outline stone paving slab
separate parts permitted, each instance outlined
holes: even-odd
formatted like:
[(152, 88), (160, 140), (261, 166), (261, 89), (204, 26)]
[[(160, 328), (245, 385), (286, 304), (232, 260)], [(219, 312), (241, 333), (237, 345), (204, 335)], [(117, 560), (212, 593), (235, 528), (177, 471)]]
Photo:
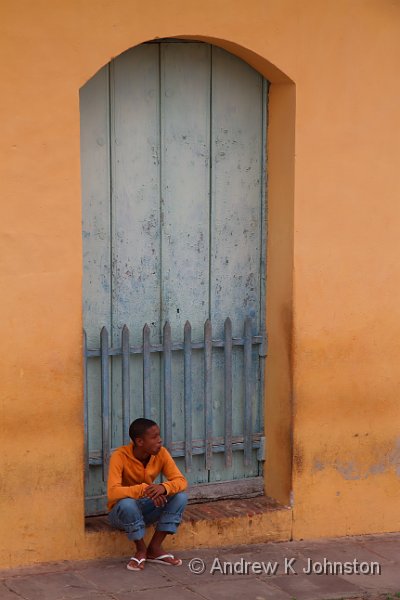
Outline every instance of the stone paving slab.
[[(317, 561), (323, 560), (323, 558), (333, 561), (341, 561), (339, 562), (351, 561), (356, 558), (359, 562), (364, 561), (370, 562), (377, 561), (383, 564), (390, 564), (390, 560), (385, 558), (383, 554), (377, 554), (375, 545), (369, 546), (357, 542), (351, 543), (352, 542), (342, 543), (334, 541), (327, 544), (317, 545), (312, 543), (303, 546), (296, 551), (302, 556)], [(382, 546), (389, 546), (389, 541), (387, 544), (381, 543)]]
[(141, 591), (139, 595), (135, 597), (129, 593), (124, 593), (114, 596), (116, 600), (133, 600), (136, 598), (139, 600), (155, 600), (157, 597), (161, 600), (204, 600), (204, 598), (197, 593), (187, 588), (180, 586), (173, 586), (175, 587), (164, 588), (155, 594), (155, 589), (151, 590)]
[(363, 590), (372, 592), (389, 593), (393, 594), (399, 592), (400, 594), (400, 568), (399, 564), (394, 564), (390, 565), (383, 565), (381, 575), (342, 575), (342, 578), (359, 586)]
[[(104, 593), (97, 590), (93, 591), (80, 592), (83, 595), (76, 596), (73, 600), (116, 600), (116, 596), (114, 594)], [(65, 595), (55, 597), (55, 600), (62, 600), (66, 599)], [(53, 600), (53, 596), (45, 596), (46, 600), (51, 598)], [(14, 600), (17, 600), (17, 598), (14, 594)], [(1, 595), (0, 598), (2, 600)]]
[(392, 561), (400, 563), (400, 539), (394, 540), (395, 539), (390, 539), (386, 541), (365, 541), (362, 545), (371, 550), (373, 553), (377, 554), (382, 557), (387, 559), (388, 561)]
[(88, 596), (88, 592), (92, 591), (96, 591), (96, 586), (82, 578), (80, 574), (76, 572), (61, 572), (63, 573), (44, 574), (6, 579), (5, 583), (7, 587), (21, 597), (31, 600), (43, 600), (49, 598), (68, 600), (75, 600), (85, 594)]
[(109, 565), (105, 565), (100, 569), (96, 566), (88, 567), (79, 571), (79, 575), (90, 584), (94, 585), (98, 589), (105, 592), (118, 593), (126, 592), (133, 593), (142, 590), (156, 588), (170, 587), (176, 584), (176, 580), (170, 577), (168, 573), (164, 574), (160, 571), (156, 569), (151, 569), (151, 571), (147, 568), (141, 572), (139, 571), (131, 571), (126, 568), (129, 556), (127, 560), (123, 560), (116, 564)]
[[(190, 571), (189, 564), (189, 560), (183, 558), (183, 563), (181, 567), (174, 567), (159, 565), (146, 565), (146, 569), (156, 569), (163, 573), (164, 576), (168, 576), (176, 582), (178, 582), (183, 585), (195, 585), (196, 587), (201, 583), (224, 581), (231, 579), (238, 580), (238, 574), (224, 574), (220, 572), (215, 572), (212, 574), (207, 570), (201, 574), (195, 574)], [(255, 575), (251, 574), (240, 575), (241, 578), (251, 579)], [(210, 567), (212, 560), (207, 561)]]
[(361, 592), (359, 587), (339, 577), (332, 575), (324, 575), (322, 576), (310, 574), (311, 575), (294, 575), (273, 577), (269, 581), (278, 588), (290, 595), (290, 599), (294, 597), (298, 600), (311, 600), (353, 598)]
[(0, 582), (0, 600), (18, 600), (19, 596), (17, 596), (15, 592), (9, 590), (4, 582)]
[(270, 565), (273, 570), (274, 566), (277, 562), (277, 568), (279, 573), (283, 573), (285, 570), (291, 572), (289, 567), (290, 563), (298, 569), (306, 568), (307, 562), (302, 555), (302, 551), (297, 549), (289, 544), (285, 543), (276, 543), (272, 544), (260, 544), (252, 546), (250, 550), (241, 551), (237, 547), (229, 551), (224, 551), (223, 556), (223, 561), (230, 561), (234, 562), (239, 557), (247, 561), (263, 561), (266, 565)]
[[(231, 600), (253, 600), (257, 599), (262, 600), (292, 600), (292, 596), (278, 588), (268, 583), (257, 578), (253, 578), (249, 580), (229, 579), (225, 581), (202, 583), (193, 588), (202, 598), (209, 600), (226, 600), (227, 598)], [(176, 599), (179, 600), (179, 595)]]

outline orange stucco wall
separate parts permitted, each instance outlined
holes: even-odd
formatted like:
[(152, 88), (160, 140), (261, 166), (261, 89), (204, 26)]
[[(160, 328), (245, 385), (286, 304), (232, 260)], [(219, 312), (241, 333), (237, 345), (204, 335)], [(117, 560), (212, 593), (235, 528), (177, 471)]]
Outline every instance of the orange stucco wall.
[(400, 80), (397, 73), (400, 56), (400, 4), (394, 0), (202, 0), (151, 0), (59, 1), (4, 0), (1, 4), (1, 139), (0, 300), (2, 329), (0, 409), (0, 566), (94, 556), (96, 551), (85, 538), (83, 511), (83, 411), (81, 345), (81, 209), (79, 149), (79, 89), (101, 66), (127, 48), (156, 37), (187, 36), (216, 43), (244, 58), (270, 79), (268, 289), (269, 352), (266, 376), (266, 427), (267, 433), (266, 492), (293, 507), (292, 534), (294, 538), (400, 530), (400, 261), (400, 177)]

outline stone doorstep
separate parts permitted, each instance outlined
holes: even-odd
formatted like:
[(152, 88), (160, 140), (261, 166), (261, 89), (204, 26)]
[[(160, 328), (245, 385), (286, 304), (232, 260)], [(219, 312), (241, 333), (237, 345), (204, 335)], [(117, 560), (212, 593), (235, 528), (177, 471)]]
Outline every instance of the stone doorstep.
[[(282, 505), (266, 495), (248, 498), (231, 498), (198, 503), (189, 503), (185, 509), (182, 522), (176, 535), (167, 536), (164, 545), (166, 551), (212, 548), (262, 543), (269, 541), (290, 541), (292, 534), (292, 508)], [(123, 532), (111, 527), (107, 514), (102, 516), (86, 518), (84, 542), (79, 551), (79, 558), (97, 558), (122, 556), (132, 551), (132, 543)], [(145, 535), (145, 544), (150, 541), (155, 525), (148, 525)]]
[[(256, 515), (283, 510), (290, 510), (290, 507), (282, 505), (272, 498), (267, 496), (258, 496), (258, 497), (235, 499), (213, 500), (209, 502), (205, 502), (188, 504), (184, 512), (183, 523), (196, 523), (200, 521), (206, 521), (210, 522), (241, 517), (252, 517)], [(115, 531), (109, 523), (107, 515), (100, 515), (102, 516), (85, 517), (85, 529), (86, 533), (90, 533), (111, 531)]]

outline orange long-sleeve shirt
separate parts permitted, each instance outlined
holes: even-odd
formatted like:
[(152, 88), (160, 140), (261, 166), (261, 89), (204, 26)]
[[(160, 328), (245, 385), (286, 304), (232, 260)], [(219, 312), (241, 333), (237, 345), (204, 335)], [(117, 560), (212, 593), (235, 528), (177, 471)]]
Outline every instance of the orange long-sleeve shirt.
[(167, 491), (167, 495), (174, 494), (187, 488), (188, 482), (177, 466), (171, 455), (165, 447), (161, 447), (160, 451), (155, 455), (151, 456), (146, 466), (133, 455), (133, 441), (130, 444), (119, 447), (112, 454), (110, 458), (107, 485), (107, 495), (108, 497), (107, 508), (110, 511), (116, 502), (123, 498), (131, 498), (135, 499), (142, 498), (145, 490), (157, 477), (161, 472), (166, 477), (167, 481), (162, 482)]

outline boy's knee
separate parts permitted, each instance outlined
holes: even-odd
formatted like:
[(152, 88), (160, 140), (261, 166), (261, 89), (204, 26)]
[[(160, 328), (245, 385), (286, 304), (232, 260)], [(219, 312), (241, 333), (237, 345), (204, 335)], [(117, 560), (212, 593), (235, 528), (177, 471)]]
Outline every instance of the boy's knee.
[(176, 503), (177, 503), (181, 506), (185, 506), (187, 504), (188, 500), (188, 496), (187, 492), (183, 491), (179, 492), (177, 492), (177, 493), (173, 495), (173, 497)]
[(135, 499), (129, 498), (124, 498), (119, 501), (116, 510), (118, 517), (124, 517), (129, 519), (133, 521), (141, 515), (140, 509)]

